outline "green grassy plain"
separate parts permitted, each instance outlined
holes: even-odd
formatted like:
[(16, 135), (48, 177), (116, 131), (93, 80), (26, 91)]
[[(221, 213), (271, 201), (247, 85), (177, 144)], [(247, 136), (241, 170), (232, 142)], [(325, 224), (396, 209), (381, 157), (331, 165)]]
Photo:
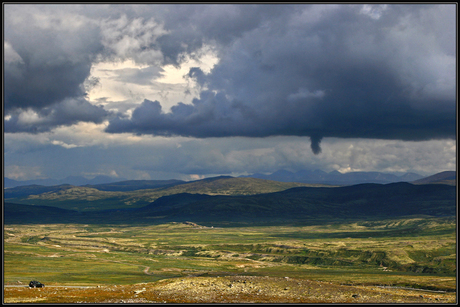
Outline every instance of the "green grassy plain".
[(4, 230), (4, 284), (26, 284), (31, 280), (38, 280), (47, 285), (125, 285), (154, 282), (165, 279), (193, 276), (257, 276), (286, 277), (348, 285), (376, 285), (399, 286), (456, 292), (456, 218), (409, 218), (392, 220), (301, 226), (215, 227), (197, 225), (193, 223), (170, 223), (158, 225), (49, 224), (45, 225), (5, 225)]

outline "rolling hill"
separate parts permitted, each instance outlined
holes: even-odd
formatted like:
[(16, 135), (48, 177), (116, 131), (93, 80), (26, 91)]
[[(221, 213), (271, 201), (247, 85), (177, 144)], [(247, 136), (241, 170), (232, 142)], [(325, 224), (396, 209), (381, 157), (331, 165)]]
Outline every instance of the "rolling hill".
[[(183, 193), (217, 195), (250, 195), (280, 191), (295, 187), (306, 186), (326, 186), (297, 183), (278, 182), (253, 178), (215, 177), (185, 183), (180, 181), (147, 181), (127, 181), (110, 184), (87, 186), (78, 186), (64, 185), (48, 187), (44, 186), (22, 186), (4, 190), (4, 199), (9, 202), (23, 204), (44, 205), (80, 211), (98, 210), (142, 207), (163, 196)], [(140, 189), (145, 186), (148, 189)]]
[[(300, 187), (274, 193), (245, 196), (208, 196), (195, 201), (186, 202), (183, 206), (178, 206), (177, 197), (169, 196), (162, 198), (143, 208), (146, 217), (150, 211), (157, 215), (163, 215), (203, 222), (210, 221), (232, 221), (239, 220), (250, 221), (262, 218), (267, 219), (315, 219), (319, 218), (326, 219), (349, 218), (366, 219), (372, 217), (391, 217), (417, 214), (435, 216), (453, 216), (456, 212), (456, 192), (455, 187), (440, 185), (433, 185), (419, 186), (406, 183), (395, 183), (386, 185), (374, 184), (364, 184), (351, 186), (331, 188), (322, 188)], [(160, 202), (162, 207), (166, 208), (165, 203), (169, 199), (169, 207), (176, 206), (172, 209), (158, 212), (157, 206)]]
[(46, 223), (55, 220), (61, 222), (104, 223), (159, 223), (173, 221), (189, 221), (212, 224), (252, 223), (257, 224), (296, 222), (300, 223), (351, 219), (356, 220), (389, 218), (418, 215), (419, 216), (456, 216), (456, 187), (447, 185), (415, 185), (407, 183), (382, 184), (364, 184), (351, 186), (327, 188), (299, 187), (278, 192), (253, 195), (232, 196), (226, 195), (209, 195), (184, 193), (161, 197), (143, 208), (117, 209), (98, 211), (77, 212), (68, 210), (56, 213), (56, 208), (40, 206), (30, 206), (5, 203), (4, 212), (5, 223)]

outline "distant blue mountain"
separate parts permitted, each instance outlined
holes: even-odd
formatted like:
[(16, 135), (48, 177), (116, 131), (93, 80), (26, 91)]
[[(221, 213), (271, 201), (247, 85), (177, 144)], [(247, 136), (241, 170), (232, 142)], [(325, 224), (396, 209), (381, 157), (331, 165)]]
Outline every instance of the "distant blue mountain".
[(11, 188), (21, 186), (31, 185), (52, 186), (67, 184), (78, 186), (85, 185), (92, 185), (110, 183), (127, 180), (128, 179), (99, 175), (92, 179), (88, 179), (84, 177), (80, 176), (69, 176), (63, 179), (58, 180), (56, 179), (39, 179), (33, 180), (19, 181), (4, 177), (4, 188)]
[(439, 173), (420, 179), (416, 180), (412, 183), (417, 184), (425, 184), (441, 182), (445, 183), (447, 181), (456, 181), (456, 171), (444, 171)]
[(321, 170), (303, 170), (296, 172), (292, 172), (285, 170), (280, 170), (269, 175), (259, 174), (255, 174), (241, 177), (249, 177), (270, 180), (285, 182), (291, 182), (310, 183), (338, 185), (350, 185), (366, 183), (377, 183), (384, 184), (398, 182), (411, 182), (423, 178), (421, 175), (414, 173), (404, 173), (398, 176), (394, 174), (378, 172), (357, 172), (341, 173), (338, 171), (333, 171), (328, 173)]
[[(247, 176), (240, 176), (284, 182), (294, 182), (320, 184), (343, 185), (351, 185), (365, 183), (377, 183), (384, 184), (398, 182), (412, 182), (425, 177), (415, 173), (405, 173), (398, 175), (388, 173), (374, 172), (357, 172), (341, 173), (337, 171), (333, 171), (328, 173), (321, 170), (303, 170), (296, 172), (292, 172), (285, 170), (279, 170), (269, 175), (265, 175), (259, 173)], [(128, 179), (100, 175), (92, 179), (87, 179), (81, 176), (70, 176), (60, 180), (52, 179), (42, 179), (22, 181), (17, 181), (4, 176), (4, 188), (10, 188), (29, 185), (54, 186), (65, 184), (75, 185), (75, 186), (107, 184), (124, 181)]]

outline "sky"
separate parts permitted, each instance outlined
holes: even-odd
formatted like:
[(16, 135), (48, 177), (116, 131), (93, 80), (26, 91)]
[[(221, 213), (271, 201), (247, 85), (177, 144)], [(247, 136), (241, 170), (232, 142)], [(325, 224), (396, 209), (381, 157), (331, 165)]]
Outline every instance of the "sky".
[(393, 4), (387, 5), (333, 4), (25, 4), (3, 3), (4, 81), (3, 85), (4, 177), (19, 180), (83, 176), (89, 179), (99, 175), (128, 179), (172, 179), (191, 180), (220, 175), (240, 176), (255, 173), (272, 173), (278, 170), (373, 171), (392, 173), (414, 172), (424, 176), (456, 168), (456, 40), (456, 4)]

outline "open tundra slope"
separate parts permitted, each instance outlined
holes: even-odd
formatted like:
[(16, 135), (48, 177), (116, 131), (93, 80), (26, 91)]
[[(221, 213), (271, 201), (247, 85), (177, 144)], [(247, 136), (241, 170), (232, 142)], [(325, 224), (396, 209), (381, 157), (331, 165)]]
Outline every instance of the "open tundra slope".
[[(151, 187), (154, 183), (136, 182), (123, 182), (115, 184), (91, 186), (81, 186), (63, 185), (51, 187), (39, 186), (27, 186), (8, 189), (4, 190), (4, 197), (6, 201), (15, 203), (54, 206), (62, 208), (83, 211), (142, 207), (163, 196), (183, 193), (217, 195), (250, 195), (280, 191), (295, 187), (310, 186), (327, 186), (299, 183), (287, 183), (261, 179), (250, 178), (216, 177), (186, 183), (178, 182), (162, 181), (161, 186), (154, 189), (149, 189), (132, 190), (143, 187)], [(122, 190), (116, 192), (117, 187)]]
[(321, 184), (313, 184), (290, 182), (280, 182), (276, 181), (253, 178), (215, 177), (217, 178), (210, 178), (196, 181), (185, 184), (175, 186), (166, 190), (173, 192), (176, 192), (171, 194), (186, 193), (195, 193), (211, 195), (251, 195), (276, 192), (281, 191), (295, 187), (332, 187), (332, 186)]

